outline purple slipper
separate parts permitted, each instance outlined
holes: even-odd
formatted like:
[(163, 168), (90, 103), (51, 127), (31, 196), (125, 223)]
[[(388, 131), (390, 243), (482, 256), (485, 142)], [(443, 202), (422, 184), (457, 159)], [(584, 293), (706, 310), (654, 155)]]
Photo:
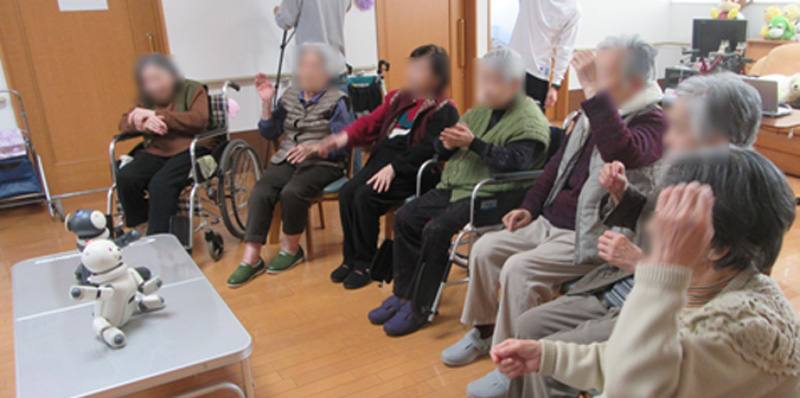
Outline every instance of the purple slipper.
[(401, 308), (401, 299), (393, 294), (383, 302), (380, 306), (369, 312), (368, 317), (371, 323), (377, 325), (382, 325), (394, 316)]
[(411, 301), (407, 301), (392, 318), (384, 323), (383, 327), (386, 334), (394, 337), (406, 335), (414, 332), (426, 323), (426, 316), (417, 312), (413, 307)]

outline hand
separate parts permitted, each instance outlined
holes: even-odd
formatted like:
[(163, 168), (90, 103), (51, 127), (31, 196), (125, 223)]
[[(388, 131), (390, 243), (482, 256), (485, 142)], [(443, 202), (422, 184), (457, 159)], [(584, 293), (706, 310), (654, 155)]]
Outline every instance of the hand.
[(587, 99), (593, 98), (597, 92), (597, 73), (595, 59), (595, 54), (593, 50), (583, 50), (575, 53), (571, 62), (571, 64), (576, 73), (579, 82), (583, 88), (585, 95)]
[(532, 215), (529, 210), (523, 209), (515, 209), (506, 214), (503, 218), (502, 221), (508, 230), (512, 232), (518, 229), (526, 226), (531, 223), (533, 219)]
[(525, 374), (540, 371), (542, 351), (541, 342), (534, 340), (528, 340), (508, 339), (503, 342), (493, 347), (490, 353), (492, 360), (496, 364), (499, 371), (511, 379), (521, 376)]
[(150, 117), (146, 119), (143, 126), (144, 130), (152, 132), (159, 135), (164, 135), (167, 133), (168, 129), (163, 116), (157, 116), (155, 117)]
[(301, 145), (296, 146), (289, 151), (287, 155), (287, 159), (290, 163), (294, 164), (298, 164), (313, 156), (316, 156), (318, 153), (318, 145)]
[(276, 14), (279, 12), (280, 8), (280, 6), (275, 6), (273, 10), (273, 13)]
[(648, 226), (652, 244), (652, 250), (648, 260), (652, 263), (674, 264), (694, 268), (701, 264), (710, 257), (710, 243), (714, 235), (713, 218), (713, 208), (715, 200), (712, 190), (708, 185), (701, 185), (696, 182), (687, 184), (683, 183), (665, 188), (661, 192), (658, 199), (655, 214)]
[(466, 124), (462, 123), (459, 123), (452, 127), (445, 128), (440, 135), (440, 139), (443, 143), (446, 149), (451, 150), (455, 148), (468, 148), (474, 140), (474, 135)]
[(128, 123), (133, 125), (139, 131), (144, 131), (144, 123), (146, 119), (155, 116), (155, 111), (147, 109), (137, 107), (128, 113)]
[(557, 102), (558, 98), (558, 91), (556, 88), (551, 86), (548, 91), (545, 102), (545, 108), (551, 108), (555, 106)]
[(624, 164), (618, 161), (613, 161), (604, 165), (599, 174), (599, 182), (610, 194), (615, 204), (618, 204), (622, 199), (628, 186), (628, 180), (625, 172), (626, 170)]
[(317, 152), (318, 156), (323, 157), (327, 157), (329, 152), (333, 150), (341, 148), (347, 145), (349, 138), (346, 132), (342, 131), (341, 133), (329, 135), (322, 140), (317, 144)]
[(367, 185), (371, 185), (376, 192), (381, 193), (388, 191), (390, 187), (392, 181), (395, 177), (395, 173), (391, 163), (383, 168), (375, 174), (367, 181)]
[(598, 247), (599, 255), (602, 259), (611, 264), (630, 273), (634, 273), (636, 265), (644, 258), (643, 250), (631, 242), (625, 235), (612, 231), (607, 231), (598, 238)]
[(255, 78), (255, 84), (257, 91), (263, 102), (270, 105), (276, 93), (276, 89), (271, 83), (268, 78), (266, 74), (262, 73), (258, 73)]

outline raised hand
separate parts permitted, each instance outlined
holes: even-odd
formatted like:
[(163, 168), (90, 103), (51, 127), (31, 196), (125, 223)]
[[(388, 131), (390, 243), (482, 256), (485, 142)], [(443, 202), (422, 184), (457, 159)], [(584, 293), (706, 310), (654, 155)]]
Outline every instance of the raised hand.
[(466, 124), (463, 123), (459, 123), (452, 127), (446, 128), (441, 132), (440, 138), (446, 149), (451, 150), (455, 148), (466, 148), (470, 146), (474, 139), (474, 135)]
[(512, 232), (518, 229), (526, 226), (531, 223), (533, 219), (532, 214), (528, 210), (524, 209), (516, 209), (511, 211), (504, 216), (502, 220), (503, 223), (508, 230)]
[(631, 273), (634, 273), (636, 265), (643, 259), (644, 255), (643, 250), (631, 242), (625, 235), (612, 231), (607, 231), (598, 238), (598, 249), (599, 255), (602, 259), (611, 264)]
[(490, 353), (492, 359), (499, 371), (511, 379), (518, 377), (527, 373), (538, 372), (541, 365), (542, 348), (540, 342), (535, 340), (528, 340), (508, 339), (503, 342), (493, 347)]
[(715, 199), (711, 188), (707, 185), (702, 185), (696, 182), (687, 184), (683, 183), (668, 187), (661, 191), (657, 202), (656, 213), (647, 227), (651, 237), (652, 249), (649, 259), (652, 263), (674, 264), (694, 268), (703, 263), (703, 260), (709, 257), (710, 243), (714, 235), (713, 218), (713, 210)]
[(628, 180), (624, 170), (626, 170), (624, 164), (618, 161), (613, 161), (604, 165), (599, 174), (599, 182), (610, 194), (615, 203), (619, 203), (623, 197), (628, 185)]
[(256, 89), (259, 95), (263, 102), (270, 105), (273, 99), (276, 94), (276, 89), (271, 83), (268, 78), (266, 74), (262, 73), (258, 73), (255, 78), (255, 83)]
[(592, 98), (597, 94), (597, 71), (595, 59), (595, 54), (593, 50), (583, 50), (575, 52), (571, 64), (583, 89), (587, 99)]

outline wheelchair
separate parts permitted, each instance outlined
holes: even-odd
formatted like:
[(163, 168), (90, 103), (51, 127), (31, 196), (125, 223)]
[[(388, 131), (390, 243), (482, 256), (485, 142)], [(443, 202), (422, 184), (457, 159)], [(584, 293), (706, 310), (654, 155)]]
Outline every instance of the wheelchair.
[[(424, 306), (422, 309), (424, 314), (428, 316), (428, 322), (433, 322), (441, 302), (444, 289), (447, 286), (469, 282), (469, 276), (455, 281), (448, 281), (453, 264), (468, 270), (469, 258), (474, 242), (486, 233), (502, 230), (504, 227), (496, 215), (490, 213), (496, 209), (496, 198), (485, 201), (480, 195), (483, 188), (490, 185), (499, 183), (529, 181), (533, 183), (542, 175), (543, 170), (531, 170), (505, 173), (497, 173), (475, 185), (470, 198), (470, 220), (462, 230), (457, 234), (450, 247), (448, 260), (433, 303), (430, 307)], [(573, 112), (565, 119), (565, 123), (560, 127), (550, 126), (550, 143), (547, 154), (548, 160), (559, 150), (566, 140), (566, 133), (572, 128), (572, 124), (577, 118), (577, 113)], [(422, 182), (425, 171), (433, 167), (442, 167), (445, 162), (433, 158), (423, 163), (417, 171), (417, 197), (421, 196), (423, 186)], [(458, 250), (466, 245), (466, 253)]]
[[(209, 228), (222, 221), (231, 235), (240, 239), (244, 237), (247, 215), (248, 199), (254, 185), (260, 179), (263, 168), (261, 158), (254, 148), (242, 139), (231, 139), (232, 133), (228, 131), (228, 89), (239, 91), (241, 87), (236, 83), (226, 80), (221, 93), (209, 95), (210, 125), (215, 126), (213, 130), (196, 135), (191, 143), (189, 150), (192, 167), (187, 179), (187, 184), (180, 196), (178, 212), (171, 219), (171, 231), (181, 242), (190, 254), (193, 249), (193, 234), (205, 228), (204, 237), (209, 254), (215, 262), (223, 256), (224, 244), (221, 234)], [(112, 183), (107, 192), (107, 216), (114, 227), (112, 233), (116, 236), (122, 233), (124, 213), (117, 196), (116, 184), (120, 163), (117, 159), (116, 148), (118, 143), (132, 139), (144, 137), (146, 132), (116, 134), (109, 148)], [(197, 144), (210, 141), (215, 143), (211, 154), (197, 157)]]

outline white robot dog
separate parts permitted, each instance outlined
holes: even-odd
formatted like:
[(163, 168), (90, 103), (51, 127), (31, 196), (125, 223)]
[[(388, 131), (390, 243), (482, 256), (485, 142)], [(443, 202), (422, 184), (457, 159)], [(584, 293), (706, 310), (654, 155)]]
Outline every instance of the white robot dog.
[(95, 239), (89, 241), (82, 253), (82, 263), (91, 273), (88, 279), (95, 286), (75, 285), (70, 288), (70, 296), (73, 300), (80, 301), (96, 300), (94, 311), (93, 329), (111, 348), (122, 348), (126, 342), (126, 336), (120, 329), (131, 317), (134, 313), (154, 311), (165, 307), (164, 299), (155, 293), (162, 285), (160, 278), (154, 277), (145, 281), (138, 272), (126, 265), (122, 260), (121, 249), (112, 241), (105, 239)]

